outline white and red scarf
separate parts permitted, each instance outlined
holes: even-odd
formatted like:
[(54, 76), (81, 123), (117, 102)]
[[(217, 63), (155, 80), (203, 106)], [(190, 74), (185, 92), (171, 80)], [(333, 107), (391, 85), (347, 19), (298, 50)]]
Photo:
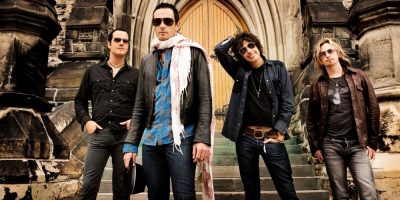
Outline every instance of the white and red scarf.
[[(171, 106), (172, 128), (174, 143), (174, 149), (176, 149), (182, 153), (180, 146), (181, 142), (181, 136), (185, 138), (184, 131), (184, 126), (181, 121), (180, 116), (180, 105), (189, 82), (191, 79), (190, 72), (192, 68), (191, 65), (191, 54), (190, 47), (195, 47), (201, 49), (205, 56), (207, 61), (210, 80), (212, 98), (214, 93), (213, 88), (213, 77), (211, 60), (208, 54), (202, 46), (179, 34), (165, 41), (161, 41), (157, 38), (154, 38), (151, 43), (151, 49), (166, 49), (172, 47), (172, 51), (170, 67), (170, 76), (171, 98)], [(211, 155), (209, 160), (199, 162), (199, 179), (202, 183), (202, 189), (203, 193), (202, 196), (204, 200), (214, 200), (214, 193), (211, 169), (212, 155), (212, 148), (211, 150)], [(212, 119), (210, 127), (211, 133), (211, 146), (213, 148), (215, 124), (214, 112), (212, 110)]]

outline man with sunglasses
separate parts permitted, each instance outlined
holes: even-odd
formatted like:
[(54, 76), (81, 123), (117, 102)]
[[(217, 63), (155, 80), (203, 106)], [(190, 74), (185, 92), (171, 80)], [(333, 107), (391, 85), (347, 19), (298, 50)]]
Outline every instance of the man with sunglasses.
[(349, 199), (349, 193), (347, 189), (347, 167), (349, 169), (355, 184), (358, 193), (361, 200), (372, 200), (377, 199), (370, 159), (374, 159), (377, 146), (380, 122), (380, 114), (379, 105), (372, 85), (366, 74), (361, 70), (353, 68), (348, 57), (338, 43), (328, 38), (323, 38), (315, 45), (313, 61), (315, 70), (320, 73), (316, 80), (312, 84), (309, 91), (309, 100), (307, 122), (308, 141), (312, 155), (325, 163), (334, 199)]
[[(234, 81), (231, 97), (222, 132), (223, 135), (236, 143), (236, 151), (239, 167), (241, 177), (244, 187), (246, 199), (253, 200), (261, 200), (260, 187), (259, 164), (259, 154), (263, 158), (279, 195), (283, 199), (288, 200), (297, 199), (296, 193), (294, 189), (291, 167), (288, 155), (283, 140), (289, 138), (287, 130), (294, 108), (294, 100), (291, 83), (285, 65), (280, 61), (266, 59), (263, 54), (263, 48), (258, 38), (250, 32), (241, 32), (234, 37), (230, 37), (216, 46), (214, 50), (217, 57), (222, 66)], [(233, 52), (233, 56), (230, 54), (229, 49)]]
[[(151, 43), (153, 51), (142, 59), (140, 69), (138, 90), (130, 128), (124, 148), (124, 156), (125, 166), (129, 167), (131, 160), (135, 164), (139, 144), (142, 139), (142, 159), (146, 183), (148, 187), (148, 199), (153, 200), (169, 200), (170, 181), (172, 185), (174, 200), (190, 200), (196, 198), (194, 181), (196, 164), (198, 162), (202, 163), (210, 161), (210, 150), (213, 127), (212, 106), (212, 69), (209, 57), (201, 46), (177, 33), (180, 27), (178, 11), (173, 4), (161, 3), (154, 9), (152, 22), (156, 36)], [(203, 199), (213, 199), (211, 174), (201, 174), (206, 178), (208, 190), (203, 193)]]
[[(84, 74), (80, 87), (75, 99), (75, 106), (76, 118), (83, 128), (89, 135), (89, 143), (84, 163), (83, 182), (81, 193), (81, 199), (96, 199), (105, 165), (110, 155), (112, 156), (113, 172), (112, 178), (113, 192), (113, 199), (124, 200), (129, 200), (129, 194), (128, 185), (123, 183), (126, 176), (122, 153), (123, 143), (129, 127), (135, 98), (138, 78), (138, 70), (133, 68), (126, 63), (125, 58), (128, 51), (129, 43), (129, 36), (127, 31), (120, 29), (115, 29), (109, 33), (107, 43), (110, 54), (108, 60), (100, 64), (89, 67)], [(89, 115), (88, 101), (91, 101), (92, 111), (92, 116)]]

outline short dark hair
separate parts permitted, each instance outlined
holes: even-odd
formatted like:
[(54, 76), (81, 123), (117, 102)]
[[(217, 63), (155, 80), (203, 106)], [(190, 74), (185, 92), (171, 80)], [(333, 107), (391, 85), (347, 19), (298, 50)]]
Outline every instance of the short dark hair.
[(242, 48), (243, 42), (245, 40), (249, 42), (254, 42), (261, 53), (263, 53), (263, 47), (258, 37), (253, 34), (249, 32), (239, 32), (234, 38), (234, 42), (232, 48), (232, 52), (233, 52), (235, 57), (239, 60), (243, 58), (243, 54), (242, 56), (239, 52), (239, 49)]
[(113, 38), (113, 33), (117, 31), (122, 31), (127, 33), (128, 35), (128, 40), (129, 38), (129, 32), (128, 31), (124, 29), (118, 28), (119, 29), (115, 29), (113, 30), (109, 33), (107, 39), (109, 43), (110, 41), (110, 44)]
[(174, 14), (174, 19), (176, 24), (179, 20), (179, 13), (177, 9), (173, 4), (165, 3), (161, 3), (157, 5), (153, 12), (153, 16), (154, 16), (154, 12), (159, 9), (165, 8), (170, 9), (172, 10)]

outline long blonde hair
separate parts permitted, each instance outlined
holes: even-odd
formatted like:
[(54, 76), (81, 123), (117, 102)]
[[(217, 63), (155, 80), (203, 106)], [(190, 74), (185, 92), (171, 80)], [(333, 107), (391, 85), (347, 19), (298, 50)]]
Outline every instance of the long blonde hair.
[(324, 68), (324, 66), (321, 61), (319, 54), (321, 50), (321, 47), (322, 45), (327, 43), (333, 46), (335, 49), (338, 55), (339, 61), (341, 65), (350, 66), (351, 66), (351, 62), (349, 58), (344, 52), (344, 51), (341, 46), (330, 38), (321, 38), (317, 43), (314, 48), (313, 59), (314, 63), (314, 67), (317, 71), (319, 70), (323, 70)]

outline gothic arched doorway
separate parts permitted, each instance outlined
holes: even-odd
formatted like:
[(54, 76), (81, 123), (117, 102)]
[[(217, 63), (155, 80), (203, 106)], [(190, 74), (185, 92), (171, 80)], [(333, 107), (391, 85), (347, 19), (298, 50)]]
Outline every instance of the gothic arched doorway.
[[(212, 60), (214, 76), (214, 91), (215, 97), (214, 99), (215, 109), (220, 110), (229, 103), (233, 81), (226, 73), (215, 58), (213, 51), (216, 44), (228, 36), (236, 33), (238, 29), (247, 31), (248, 28), (244, 21), (231, 5), (215, 0), (200, 0), (193, 3), (188, 3), (181, 11), (181, 28), (180, 32), (185, 36), (201, 44), (209, 53), (213, 59)], [(217, 120), (217, 131), (222, 129), (222, 120)]]

